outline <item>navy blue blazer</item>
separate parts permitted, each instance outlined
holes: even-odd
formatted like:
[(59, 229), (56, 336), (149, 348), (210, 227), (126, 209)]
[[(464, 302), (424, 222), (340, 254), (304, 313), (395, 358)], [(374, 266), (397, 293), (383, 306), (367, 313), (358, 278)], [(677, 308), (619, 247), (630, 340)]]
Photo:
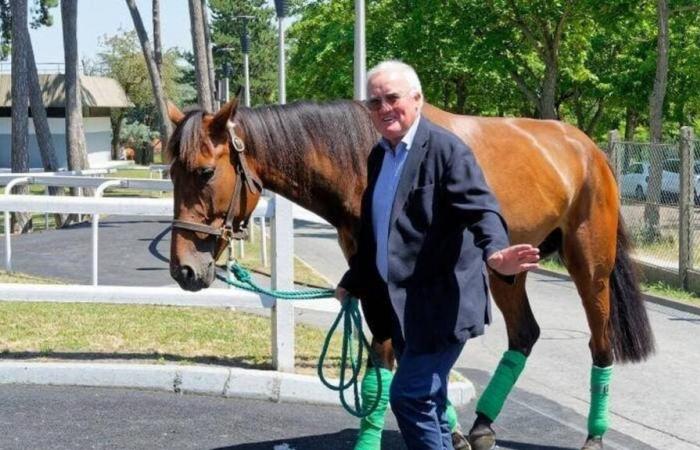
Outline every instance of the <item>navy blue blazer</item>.
[(378, 143), (368, 157), (368, 185), (363, 195), (360, 234), (357, 253), (350, 259), (350, 268), (339, 284), (357, 297), (374, 302), (396, 300), (405, 302), (404, 333), (402, 337), (396, 316), (384, 318), (393, 321), (394, 345), (418, 352), (433, 352), (442, 350), (447, 346), (483, 334), (485, 325), (491, 322), (485, 261), (493, 253), (509, 246), (507, 228), (496, 199), (491, 192), (471, 150), (455, 135), (421, 117), (412, 146), (408, 153), (398, 185), (391, 214), (388, 247), (388, 279), (385, 285), (376, 268), (376, 244), (372, 224), (372, 199), (374, 189), (383, 160), (384, 150)]

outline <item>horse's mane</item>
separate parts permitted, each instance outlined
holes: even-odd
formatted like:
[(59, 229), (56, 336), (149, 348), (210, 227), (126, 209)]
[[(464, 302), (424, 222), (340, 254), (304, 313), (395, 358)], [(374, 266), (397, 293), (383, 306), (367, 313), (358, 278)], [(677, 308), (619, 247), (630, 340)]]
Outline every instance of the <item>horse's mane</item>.
[(179, 159), (188, 170), (192, 170), (196, 161), (196, 157), (202, 146), (206, 141), (202, 131), (202, 122), (205, 112), (201, 110), (196, 109), (187, 112), (182, 120), (176, 127), (168, 142), (167, 152), (170, 162)]
[(254, 158), (268, 166), (273, 166), (302, 182), (303, 174), (299, 173), (306, 165), (306, 158), (313, 149), (327, 153), (334, 165), (345, 173), (360, 174), (364, 173), (367, 154), (379, 137), (371, 124), (368, 112), (361, 103), (349, 101), (336, 101), (331, 103), (299, 102), (287, 105), (264, 106), (252, 109), (243, 108), (239, 113), (241, 124), (245, 128), (248, 148)]
[[(306, 165), (305, 159), (313, 149), (327, 152), (334, 165), (346, 173), (363, 174), (367, 154), (379, 137), (369, 119), (368, 112), (361, 103), (350, 101), (337, 101), (329, 103), (301, 102), (285, 105), (276, 105), (253, 108), (240, 108), (236, 116), (246, 134), (246, 151), (264, 165), (272, 166), (292, 176)], [(168, 144), (168, 152), (171, 160), (178, 159), (190, 170), (193, 166), (198, 152), (209, 142), (202, 129), (202, 120), (206, 112), (201, 110), (190, 110), (175, 129)]]

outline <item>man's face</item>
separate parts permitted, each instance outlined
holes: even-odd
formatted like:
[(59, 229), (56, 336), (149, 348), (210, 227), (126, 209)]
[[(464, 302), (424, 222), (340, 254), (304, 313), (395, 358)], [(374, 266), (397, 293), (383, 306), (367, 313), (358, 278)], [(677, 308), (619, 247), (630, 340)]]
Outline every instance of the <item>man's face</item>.
[(371, 114), (371, 118), (375, 127), (380, 133), (385, 138), (395, 147), (409, 130), (419, 113), (421, 102), (421, 93), (411, 92), (409, 83), (399, 74), (388, 72), (380, 72), (370, 79), (368, 85), (368, 104)]

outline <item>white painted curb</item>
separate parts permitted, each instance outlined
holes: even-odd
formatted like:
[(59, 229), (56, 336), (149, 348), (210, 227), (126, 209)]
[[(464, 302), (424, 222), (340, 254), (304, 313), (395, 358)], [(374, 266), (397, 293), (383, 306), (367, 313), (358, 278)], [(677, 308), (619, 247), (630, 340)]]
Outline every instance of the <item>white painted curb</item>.
[[(340, 405), (338, 393), (325, 387), (316, 376), (293, 374), (278, 372), (235, 368), (200, 366), (133, 364), (39, 362), (3, 361), (0, 365), (0, 384), (32, 384), (70, 386), (117, 387), (152, 390), (260, 399), (278, 402), (292, 402), (331, 405)], [(474, 387), (468, 379), (450, 382), (448, 394), (451, 402), (456, 406), (466, 405), (475, 395)]]

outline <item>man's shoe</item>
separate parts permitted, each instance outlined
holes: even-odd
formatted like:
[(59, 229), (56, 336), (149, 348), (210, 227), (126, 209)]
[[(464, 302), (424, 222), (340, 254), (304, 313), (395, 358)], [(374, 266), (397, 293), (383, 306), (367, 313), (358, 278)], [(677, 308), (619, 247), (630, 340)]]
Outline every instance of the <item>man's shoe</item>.
[(471, 447), (466, 437), (459, 431), (457, 430), (452, 433), (452, 443), (454, 450), (471, 450)]

